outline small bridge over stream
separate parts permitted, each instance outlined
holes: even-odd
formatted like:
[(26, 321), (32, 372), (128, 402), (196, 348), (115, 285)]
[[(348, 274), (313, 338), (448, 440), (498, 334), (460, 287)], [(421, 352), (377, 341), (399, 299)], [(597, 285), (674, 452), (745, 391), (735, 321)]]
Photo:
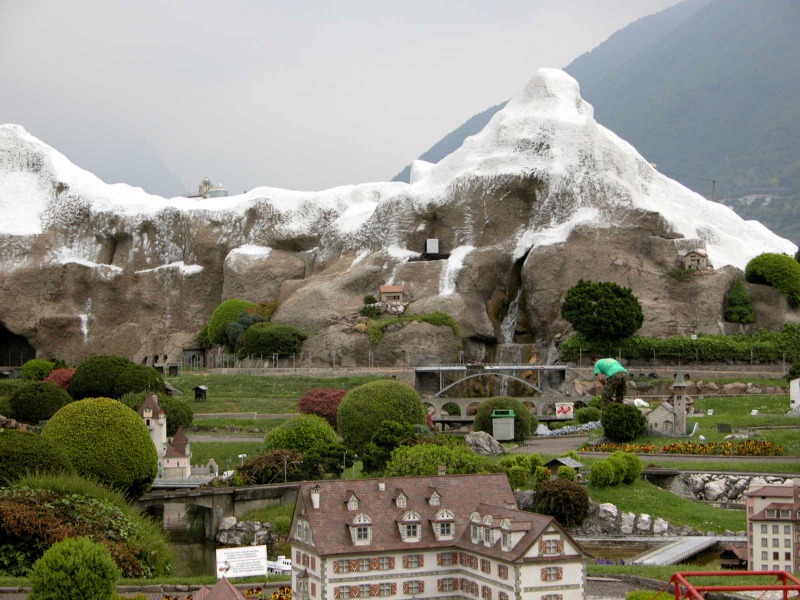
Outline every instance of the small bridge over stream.
[(163, 516), (164, 505), (173, 503), (199, 506), (206, 509), (204, 526), (206, 539), (213, 541), (223, 518), (230, 516), (240, 518), (253, 509), (270, 506), (294, 504), (299, 486), (298, 482), (265, 485), (232, 487), (212, 487), (153, 492), (143, 495), (138, 501), (139, 506), (151, 514)]

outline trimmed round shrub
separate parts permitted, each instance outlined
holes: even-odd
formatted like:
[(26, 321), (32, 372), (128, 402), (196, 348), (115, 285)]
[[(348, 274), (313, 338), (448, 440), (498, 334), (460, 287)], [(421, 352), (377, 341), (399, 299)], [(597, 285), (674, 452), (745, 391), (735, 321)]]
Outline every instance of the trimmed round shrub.
[(402, 446), (393, 451), (385, 470), (385, 476), (390, 477), (421, 476), (432, 476), (437, 475), (439, 466), (444, 466), (448, 475), (483, 473), (490, 471), (488, 460), (465, 446), (445, 446), (433, 444), (422, 444), (413, 446)]
[(800, 264), (788, 255), (773, 253), (764, 253), (752, 259), (745, 268), (745, 280), (750, 283), (769, 285), (779, 290), (787, 299), (790, 306), (794, 308), (800, 306)]
[(537, 513), (553, 516), (562, 526), (567, 528), (580, 525), (586, 517), (589, 507), (589, 496), (587, 490), (579, 484), (565, 479), (557, 478), (542, 483), (537, 487), (530, 510)]
[(37, 381), (25, 385), (17, 389), (12, 395), (9, 401), (13, 412), (14, 418), (27, 424), (37, 424), (41, 421), (49, 419), (61, 408), (72, 401), (72, 397), (61, 387), (53, 383)]
[(620, 485), (623, 481), (626, 475), (627, 467), (626, 462), (619, 457), (612, 454), (607, 460), (611, 464), (614, 469), (615, 475), (615, 479), (612, 485)]
[(319, 388), (308, 391), (298, 402), (298, 410), (304, 414), (311, 414), (319, 416), (325, 419), (332, 427), (336, 428), (337, 424), (336, 418), (339, 404), (348, 390), (325, 388)]
[(31, 359), (24, 364), (21, 369), (22, 377), (28, 380), (40, 381), (44, 379), (52, 372), (55, 367), (54, 363), (50, 361), (39, 359)]
[[(537, 453), (532, 455), (524, 454), (510, 454), (502, 457), (498, 463), (503, 470), (507, 472), (514, 467), (520, 467), (524, 469), (529, 476), (533, 471), (536, 466), (541, 466), (541, 460)], [(534, 462), (534, 458), (539, 458), (538, 464)]]
[(67, 391), (69, 391), (72, 378), (76, 370), (72, 368), (56, 368), (43, 380), (58, 385)]
[(229, 344), (226, 334), (227, 325), (236, 322), (240, 314), (244, 311), (251, 310), (256, 308), (256, 304), (247, 301), (235, 299), (230, 299), (222, 302), (215, 310), (207, 326), (207, 337), (211, 344)]
[(492, 420), (492, 411), (500, 409), (506, 410), (509, 409), (515, 411), (514, 426), (514, 440), (522, 443), (529, 434), (536, 429), (537, 424), (537, 420), (532, 416), (527, 408), (519, 401), (511, 397), (499, 396), (490, 399), (482, 403), (476, 412), (473, 427), (473, 431), (483, 431), (492, 435), (493, 431)]
[(82, 476), (94, 479), (131, 497), (137, 498), (148, 491), (157, 474), (158, 456), (146, 426), (136, 413), (118, 401), (108, 398), (91, 398), (67, 404), (53, 416), (42, 431), (42, 436), (54, 442), (63, 448), (76, 471)]
[(600, 421), (602, 412), (599, 408), (587, 406), (579, 409), (575, 411), (575, 418), (579, 424), (585, 424), (591, 422)]
[(304, 454), (319, 444), (328, 443), (338, 443), (338, 437), (335, 431), (326, 420), (315, 415), (301, 415), (286, 421), (266, 434), (263, 448), (265, 453), (274, 450), (293, 450)]
[(534, 485), (538, 486), (540, 484), (549, 480), (552, 474), (549, 468), (542, 466), (544, 465), (539, 465), (534, 467), (533, 471), (533, 475)]
[(612, 457), (616, 457), (625, 464), (625, 472), (623, 476), (622, 483), (627, 484), (632, 484), (640, 478), (644, 468), (644, 465), (640, 458), (633, 453), (620, 451), (612, 453)]
[(506, 471), (510, 486), (515, 490), (527, 487), (528, 479), (530, 471), (519, 465), (511, 467)]
[(346, 446), (359, 453), (371, 440), (373, 434), (384, 421), (394, 421), (402, 425), (425, 424), (425, 410), (418, 394), (412, 386), (395, 380), (378, 380), (355, 387), (342, 398), (337, 411), (338, 430)]
[(638, 408), (622, 403), (613, 403), (602, 412), (601, 423), (606, 437), (614, 442), (629, 442), (646, 432), (646, 419), (642, 413)]
[(308, 336), (304, 331), (290, 325), (267, 322), (261, 322), (248, 328), (241, 339), (239, 357), (254, 356), (271, 356), (275, 354), (283, 356), (301, 353), (303, 342)]
[(606, 459), (600, 459), (593, 463), (590, 470), (590, 481), (591, 485), (601, 488), (615, 485), (617, 475), (614, 466)]
[(582, 280), (568, 290), (561, 308), (562, 317), (570, 322), (575, 330), (589, 340), (615, 340), (629, 337), (642, 326), (644, 316), (641, 305), (630, 288), (624, 288), (613, 282), (597, 282)]
[(110, 600), (116, 596), (116, 582), (120, 578), (121, 572), (105, 547), (85, 537), (65, 539), (55, 544), (35, 563), (30, 576), (31, 591), (30, 600)]
[(19, 430), (4, 430), (0, 435), (0, 482), (0, 487), (6, 486), (27, 473), (49, 473), (72, 472), (72, 467), (66, 453), (57, 445), (38, 434)]
[(125, 358), (117, 356), (97, 356), (88, 359), (79, 365), (74, 374), (70, 386), (70, 391), (74, 399), (99, 397), (118, 398), (129, 392), (149, 391), (155, 393), (161, 392), (165, 389), (162, 375), (152, 367), (135, 363)]
[(566, 465), (560, 465), (557, 471), (557, 478), (561, 479), (565, 479), (571, 481), (575, 481), (577, 473), (575, 469)]

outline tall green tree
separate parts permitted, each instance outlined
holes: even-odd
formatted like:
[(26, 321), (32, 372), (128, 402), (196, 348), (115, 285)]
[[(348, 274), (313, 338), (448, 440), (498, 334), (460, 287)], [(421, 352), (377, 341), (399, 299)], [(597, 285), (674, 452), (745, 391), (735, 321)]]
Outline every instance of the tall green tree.
[(625, 288), (613, 282), (597, 282), (582, 280), (568, 290), (561, 309), (562, 316), (572, 324), (573, 328), (590, 341), (609, 341), (627, 338), (642, 326), (644, 316), (641, 305), (630, 288)]
[(741, 278), (737, 278), (726, 295), (725, 304), (725, 320), (732, 323), (747, 324), (755, 322), (755, 315), (750, 294), (743, 285)]

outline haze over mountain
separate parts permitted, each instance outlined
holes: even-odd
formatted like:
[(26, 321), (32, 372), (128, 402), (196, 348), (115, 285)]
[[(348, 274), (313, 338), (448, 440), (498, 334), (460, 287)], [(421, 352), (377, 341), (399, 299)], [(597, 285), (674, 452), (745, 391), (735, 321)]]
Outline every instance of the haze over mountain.
[[(581, 99), (577, 82), (563, 71), (541, 68), (524, 88), (476, 134), (437, 164), (414, 162), (411, 183), (368, 183), (309, 193), (261, 186), (234, 197), (165, 199), (124, 184), (108, 185), (17, 125), (0, 126), (0, 348), (25, 346), (47, 356), (81, 357), (101, 353), (119, 354), (140, 360), (157, 355), (179, 360), (222, 299), (279, 302), (272, 321), (296, 325), (311, 335), (302, 348), (316, 363), (365, 364), (369, 356), (386, 364), (455, 360), (459, 352), (488, 357), (501, 344), (522, 342), (549, 356), (568, 327), (558, 311), (567, 290), (580, 279), (599, 278), (633, 288), (645, 310), (643, 333), (663, 335), (725, 331), (721, 313), (724, 295), (750, 259), (763, 252), (796, 252), (796, 246), (753, 221), (745, 222), (728, 208), (709, 201), (658, 172), (632, 146), (595, 121), (591, 105)], [(376, 346), (357, 323), (364, 296), (387, 284), (402, 285), (409, 312), (419, 316), (445, 310), (459, 324), (457, 329), (416, 322), (390, 333)], [(800, 316), (774, 288), (750, 285), (759, 320), (753, 326), (774, 327)], [(686, 250), (704, 249), (714, 268), (682, 282), (670, 276)], [(427, 238), (441, 240), (443, 253), (423, 256)], [(515, 322), (506, 328), (505, 316), (513, 302)]]
[[(800, 79), (800, 3), (793, 0), (690, 0), (630, 24), (589, 53), (583, 55), (564, 68), (580, 82), (582, 96), (594, 106), (597, 120), (632, 144), (662, 172), (710, 198), (715, 179), (715, 199), (750, 195), (795, 197), (800, 189)], [(774, 198), (766, 202), (751, 198), (730, 204), (792, 239), (800, 238), (800, 213), (792, 209), (798, 203)], [(480, 129), (503, 104), (476, 115), (425, 153), (423, 159), (434, 162), (453, 151), (466, 136)], [(777, 205), (785, 207), (776, 219), (769, 219), (769, 211)], [(397, 176), (402, 181), (406, 171)]]

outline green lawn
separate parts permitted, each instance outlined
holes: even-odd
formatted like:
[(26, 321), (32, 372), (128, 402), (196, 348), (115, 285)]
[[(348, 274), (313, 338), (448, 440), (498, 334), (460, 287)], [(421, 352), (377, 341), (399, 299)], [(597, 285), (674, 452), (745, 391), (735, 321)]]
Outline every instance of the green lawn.
[(219, 432), (220, 434), (229, 435), (238, 433), (227, 431), (228, 428), (240, 430), (242, 434), (253, 433), (265, 433), (289, 419), (288, 415), (287, 418), (279, 419), (258, 419), (217, 417), (209, 418), (194, 418), (192, 425), (192, 430), (200, 433)]
[[(222, 375), (189, 374), (178, 377), (168, 378), (169, 383), (179, 389), (191, 404), (196, 413), (230, 413), (255, 412), (267, 414), (284, 414), (297, 412), (297, 400), (310, 390), (317, 388), (349, 389), (366, 382), (381, 378), (376, 376), (322, 378), (299, 376), (289, 376), (271, 377), (248, 375)], [(207, 400), (203, 402), (193, 402), (194, 394), (193, 388), (200, 385), (208, 386)]]
[(195, 442), (191, 443), (192, 458), (192, 463), (196, 465), (201, 465), (207, 463), (210, 458), (214, 458), (221, 472), (229, 467), (235, 468), (240, 462), (239, 455), (246, 454), (248, 458), (257, 456), (261, 451), (263, 444), (260, 442), (242, 441), (240, 442)]
[(746, 528), (746, 516), (743, 510), (725, 510), (684, 499), (643, 480), (639, 480), (633, 484), (599, 488), (589, 485), (588, 491), (591, 498), (599, 503), (612, 502), (621, 512), (646, 513), (654, 517), (660, 517), (675, 525), (687, 525), (700, 532), (714, 531), (720, 533), (726, 530), (743, 532)]

